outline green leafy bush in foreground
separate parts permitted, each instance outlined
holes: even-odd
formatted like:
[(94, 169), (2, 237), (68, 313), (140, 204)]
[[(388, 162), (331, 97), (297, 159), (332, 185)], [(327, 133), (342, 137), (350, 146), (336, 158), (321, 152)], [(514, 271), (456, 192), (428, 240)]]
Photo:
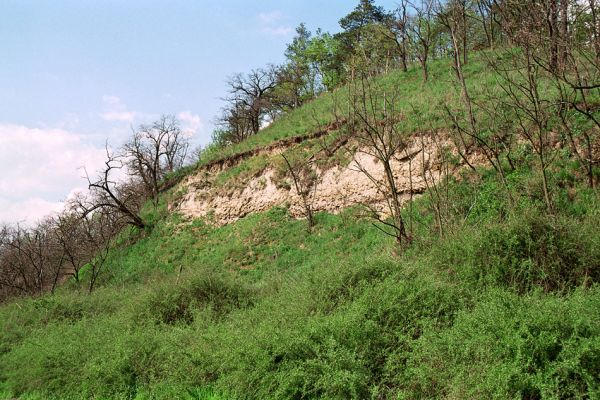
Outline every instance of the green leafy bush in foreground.
[(349, 210), (337, 216), (318, 213), (316, 230), (309, 236), (302, 221), (292, 220), (282, 207), (217, 229), (198, 221), (181, 225), (175, 215), (158, 221), (150, 234), (130, 246), (114, 248), (97, 291), (89, 296), (75, 285), (64, 286), (58, 293), (35, 299), (19, 299), (0, 307), (0, 393), (6, 398), (46, 399), (113, 398), (129, 399), (332, 398), (525, 398), (600, 398), (600, 330), (599, 241), (600, 211), (597, 193), (584, 188), (556, 189), (556, 215), (547, 215), (542, 204), (526, 192), (533, 175), (524, 173), (509, 177), (515, 188), (514, 204), (510, 206), (493, 174), (477, 182), (452, 183), (449, 192), (453, 209), (443, 237), (438, 237), (426, 195), (414, 205), (415, 244), (399, 256), (394, 243)]

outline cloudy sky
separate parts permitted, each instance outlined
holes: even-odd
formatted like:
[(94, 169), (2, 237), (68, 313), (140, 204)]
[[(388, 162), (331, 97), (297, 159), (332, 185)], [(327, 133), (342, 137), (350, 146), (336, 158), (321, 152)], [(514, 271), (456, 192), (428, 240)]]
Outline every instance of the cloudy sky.
[[(0, 52), (2, 59), (0, 63), (0, 222), (32, 222), (61, 207), (61, 201), (74, 191), (85, 187), (81, 167), (94, 172), (103, 162), (105, 141), (116, 147), (131, 133), (131, 127), (144, 122), (150, 122), (161, 114), (177, 114), (184, 128), (193, 132), (195, 144), (205, 144), (210, 140), (211, 121), (221, 106), (220, 98), (226, 93), (225, 82), (227, 76), (271, 63), (282, 63), (285, 46), (293, 36), (295, 27), (302, 21), (313, 31), (318, 27), (331, 32), (338, 31), (337, 21), (358, 3), (348, 0), (194, 0), (185, 1), (59, 0), (53, 1), (1, 0), (0, 5)], [(395, 6), (393, 0), (377, 2), (389, 9)]]

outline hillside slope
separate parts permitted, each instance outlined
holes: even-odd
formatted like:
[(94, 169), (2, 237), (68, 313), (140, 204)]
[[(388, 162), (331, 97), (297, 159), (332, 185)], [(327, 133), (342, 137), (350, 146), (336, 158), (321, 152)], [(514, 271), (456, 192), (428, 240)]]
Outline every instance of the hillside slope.
[[(292, 215), (298, 217), (303, 214), (301, 197), (293, 187), (283, 156), (298, 160), (310, 160), (310, 169), (313, 174), (309, 200), (316, 211), (338, 212), (348, 207), (360, 204), (374, 206), (378, 211), (385, 212), (383, 195), (372, 182), (373, 178), (378, 181), (384, 177), (377, 158), (355, 138), (348, 121), (352, 116), (346, 111), (350, 96), (347, 88), (340, 88), (332, 93), (327, 93), (284, 116), (255, 136), (243, 142), (215, 151), (211, 148), (204, 154), (196, 172), (191, 174), (179, 188), (184, 195), (173, 203), (171, 209), (191, 218), (207, 216), (217, 224), (229, 223), (251, 213), (265, 211), (272, 207), (287, 204)], [(456, 152), (447, 132), (451, 122), (444, 116), (443, 105), (446, 101), (459, 102), (453, 95), (453, 82), (446, 63), (434, 62), (430, 68), (435, 83), (424, 85), (418, 69), (414, 68), (407, 73), (394, 72), (377, 78), (377, 86), (397, 95), (394, 102), (395, 112), (402, 116), (401, 130), (406, 139), (406, 146), (393, 160), (394, 173), (404, 202), (413, 194), (422, 193), (431, 182), (427, 182), (426, 176), (434, 183), (442, 176), (442, 157), (450, 150), (456, 158)], [(482, 62), (473, 62), (467, 71), (475, 91), (481, 90), (490, 78)], [(475, 152), (467, 156), (472, 165), (484, 165), (486, 160)], [(449, 172), (454, 175), (463, 165), (456, 163)]]
[[(380, 204), (382, 199), (352, 164), (358, 157), (376, 174), (379, 164), (366, 157), (336, 121), (333, 95), (327, 94), (285, 116), (245, 143), (210, 152), (180, 183), (162, 196), (158, 207), (143, 211), (153, 229), (124, 232), (110, 254), (93, 294), (71, 281), (51, 295), (15, 300), (0, 307), (0, 397), (32, 399), (150, 399), (455, 398), (600, 398), (600, 196), (580, 181), (577, 166), (567, 156), (557, 155), (549, 173), (555, 210), (547, 212), (532, 151), (523, 145), (513, 157), (520, 166), (501, 177), (474, 152), (475, 171), (465, 167), (445, 146), (449, 123), (440, 115), (439, 102), (452, 97), (451, 69), (436, 61), (430, 70), (435, 82), (423, 86), (416, 68), (401, 76), (394, 71), (381, 79), (405, 92), (398, 105), (404, 112), (403, 131), (413, 142), (394, 165), (404, 198), (420, 193), (403, 211), (413, 242), (402, 248), (367, 217), (361, 204)], [(311, 199), (317, 212), (313, 230), (308, 231), (281, 155), (297, 159), (315, 158)], [(491, 83), (482, 63), (468, 64), (475, 89)], [(438, 162), (442, 155), (449, 158), (450, 173), (444, 174)], [(429, 188), (422, 176), (434, 177), (438, 184)], [(322, 146), (333, 146), (334, 152), (322, 152)]]

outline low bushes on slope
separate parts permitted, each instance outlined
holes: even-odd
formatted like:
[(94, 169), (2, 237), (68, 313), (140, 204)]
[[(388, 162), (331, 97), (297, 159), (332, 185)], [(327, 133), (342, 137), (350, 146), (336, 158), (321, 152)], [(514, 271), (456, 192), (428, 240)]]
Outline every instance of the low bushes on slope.
[[(313, 235), (306, 234), (304, 222), (291, 219), (283, 208), (248, 217), (226, 227), (212, 228), (200, 222), (179, 226), (175, 217), (158, 222), (153, 231), (130, 247), (115, 249), (108, 262), (104, 279), (92, 296), (77, 292), (76, 288), (64, 288), (54, 296), (18, 300), (0, 308), (0, 387), (8, 397), (36, 394), (43, 398), (209, 398), (218, 394), (223, 398), (412, 398), (437, 397), (466, 398), (592, 398), (598, 395), (600, 292), (598, 288), (598, 198), (579, 188), (564, 188), (576, 194), (567, 202), (557, 201), (556, 215), (548, 215), (541, 204), (515, 195), (517, 206), (512, 209), (493, 175), (478, 183), (453, 183), (449, 191), (453, 203), (443, 238), (438, 237), (426, 196), (414, 204), (416, 241), (411, 249), (397, 256), (394, 242), (348, 211), (338, 216), (319, 214)], [(520, 186), (531, 177), (514, 178)]]
[[(565, 297), (555, 296), (544, 296), (540, 291), (523, 297), (506, 290), (489, 290), (473, 309), (461, 311), (450, 328), (442, 331), (428, 330), (416, 343), (407, 369), (398, 373), (397, 377), (405, 377), (410, 383), (399, 391), (411, 398), (443, 397), (456, 398), (596, 398), (600, 395), (600, 290), (596, 286), (591, 289), (581, 289)], [(403, 379), (396, 379), (400, 387)]]

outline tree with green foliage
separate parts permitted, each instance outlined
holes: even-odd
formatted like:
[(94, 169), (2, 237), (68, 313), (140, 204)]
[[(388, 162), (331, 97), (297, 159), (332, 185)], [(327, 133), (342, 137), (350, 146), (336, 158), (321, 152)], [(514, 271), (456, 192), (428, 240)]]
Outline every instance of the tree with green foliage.
[(353, 45), (361, 41), (362, 28), (373, 23), (383, 23), (389, 16), (381, 6), (376, 6), (373, 0), (360, 0), (358, 5), (347, 15), (339, 20), (339, 23), (344, 32), (338, 37), (346, 39), (351, 37), (353, 38), (343, 43), (349, 46), (346, 48), (352, 48)]
[(296, 28), (296, 35), (286, 49), (285, 56), (287, 61), (280, 69), (278, 76), (278, 82), (275, 95), (276, 101), (283, 104), (286, 108), (291, 109), (299, 107), (303, 102), (312, 98), (320, 91), (317, 82), (315, 68), (309, 57), (308, 49), (311, 43), (312, 35), (303, 23)]
[(365, 57), (371, 61), (371, 66), (379, 66), (384, 65), (389, 58), (394, 48), (395, 44), (385, 35), (386, 29), (385, 23), (392, 18), (382, 7), (376, 6), (373, 0), (360, 0), (357, 6), (347, 15), (340, 19), (339, 23), (343, 31), (333, 36), (339, 41), (341, 50), (343, 55), (343, 61), (352, 79), (357, 69), (364, 69), (364, 66), (358, 65)]
[(331, 91), (343, 81), (345, 72), (343, 61), (343, 52), (341, 48), (339, 40), (330, 34), (322, 31), (318, 29), (312, 38), (306, 50), (308, 58), (316, 70), (318, 82), (329, 91)]

